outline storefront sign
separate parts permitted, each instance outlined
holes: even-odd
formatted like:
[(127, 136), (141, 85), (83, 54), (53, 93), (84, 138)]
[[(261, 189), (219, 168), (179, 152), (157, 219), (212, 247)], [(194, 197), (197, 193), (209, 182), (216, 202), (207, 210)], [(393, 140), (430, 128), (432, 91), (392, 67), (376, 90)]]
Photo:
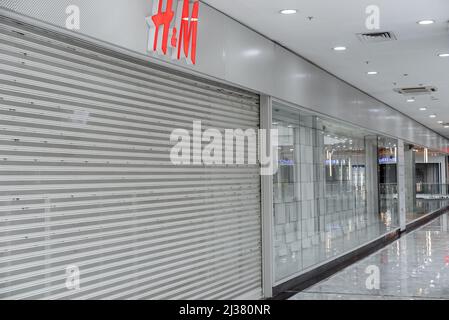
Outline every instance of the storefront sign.
[(395, 164), (397, 163), (397, 159), (394, 157), (383, 157), (379, 159), (379, 164)]
[(197, 34), (198, 25), (199, 1), (194, 1), (191, 5), (189, 0), (175, 0), (177, 3), (176, 14), (176, 18), (173, 4), (173, 0), (153, 0), (152, 16), (145, 18), (150, 28), (149, 34), (148, 49), (151, 52), (155, 52), (161, 55), (168, 56), (176, 60), (186, 59), (189, 64), (196, 64), (196, 58)]

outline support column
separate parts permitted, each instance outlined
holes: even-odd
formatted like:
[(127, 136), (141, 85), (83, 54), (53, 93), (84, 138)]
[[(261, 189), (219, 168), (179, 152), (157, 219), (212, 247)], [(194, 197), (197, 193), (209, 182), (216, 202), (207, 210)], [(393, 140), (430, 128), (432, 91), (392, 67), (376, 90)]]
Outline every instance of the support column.
[(405, 231), (406, 227), (406, 193), (405, 170), (405, 155), (404, 144), (403, 140), (398, 140), (398, 152), (397, 159), (398, 181), (398, 189), (399, 211), (399, 223), (401, 231)]
[(412, 147), (400, 139), (398, 142), (398, 185), (399, 207), (399, 219), (401, 231), (404, 231), (407, 223), (406, 218), (407, 212), (412, 212), (415, 210), (416, 202), (416, 193), (415, 170), (415, 154)]
[[(267, 175), (261, 175), (261, 208), (262, 230), (261, 235), (262, 239), (262, 280), (263, 296), (267, 298), (273, 297), (272, 289), (274, 282), (273, 267), (274, 263), (273, 258), (273, 182), (273, 176)], [(260, 125), (261, 129), (272, 130), (272, 98), (269, 96), (262, 95), (260, 99)], [(271, 135), (267, 134), (268, 144), (271, 145)], [(273, 152), (271, 148), (267, 149)]]
[(368, 225), (370, 226), (379, 220), (379, 192), (378, 169), (378, 136), (365, 136), (366, 162), (366, 183), (367, 203)]
[[(445, 155), (442, 161), (438, 161), (440, 162), (441, 169), (440, 167), (440, 183), (441, 185), (445, 185), (447, 182), (447, 158)], [(443, 189), (442, 187), (442, 195), (443, 193), (444, 187)]]
[(416, 154), (413, 150), (412, 146), (406, 144), (404, 152), (405, 164), (405, 170), (406, 204), (406, 212), (414, 212), (416, 207), (416, 160), (415, 158)]
[(324, 139), (324, 135), (322, 121), (318, 117), (314, 117), (313, 124), (313, 159), (314, 175), (313, 179), (314, 183), (314, 191), (315, 211), (317, 216), (320, 241), (325, 242), (325, 219), (326, 215), (325, 200), (325, 172)]

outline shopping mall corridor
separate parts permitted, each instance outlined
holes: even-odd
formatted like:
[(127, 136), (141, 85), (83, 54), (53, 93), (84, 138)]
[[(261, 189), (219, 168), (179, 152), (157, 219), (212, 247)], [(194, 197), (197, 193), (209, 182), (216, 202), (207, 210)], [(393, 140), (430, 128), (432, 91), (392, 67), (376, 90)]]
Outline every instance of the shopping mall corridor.
[(411, 233), (405, 235), (395, 242), (376, 253), (345, 269), (326, 280), (292, 297), (293, 300), (394, 300), (441, 299), (449, 299), (449, 237), (448, 226), (449, 214), (445, 214), (423, 227)]

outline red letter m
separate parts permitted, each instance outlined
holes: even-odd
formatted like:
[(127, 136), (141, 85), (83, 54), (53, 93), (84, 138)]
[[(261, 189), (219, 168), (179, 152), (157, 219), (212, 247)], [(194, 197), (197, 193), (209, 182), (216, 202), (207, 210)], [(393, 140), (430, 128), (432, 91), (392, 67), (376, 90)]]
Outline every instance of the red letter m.
[(193, 5), (193, 10), (190, 18), (189, 11), (189, 0), (184, 0), (183, 5), (182, 12), (180, 29), (179, 34), (178, 51), (177, 58), (181, 59), (183, 53), (183, 57), (188, 58), (189, 56), (189, 48), (191, 48), (190, 60), (194, 65), (196, 62), (196, 56), (197, 34), (198, 17), (199, 9), (199, 1), (195, 1)]

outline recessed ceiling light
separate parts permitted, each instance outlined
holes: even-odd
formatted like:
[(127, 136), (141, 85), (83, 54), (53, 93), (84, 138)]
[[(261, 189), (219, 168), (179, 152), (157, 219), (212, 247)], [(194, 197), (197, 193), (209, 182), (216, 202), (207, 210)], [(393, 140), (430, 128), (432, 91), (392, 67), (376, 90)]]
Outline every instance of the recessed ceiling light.
[(444, 128), (449, 128), (449, 125), (444, 125)]
[(438, 124), (443, 124), (445, 122), (441, 121), (437, 121)]
[(336, 46), (338, 47), (334, 47), (333, 50), (336, 51), (345, 51), (347, 48), (343, 46)]
[(433, 24), (436, 22), (433, 20), (427, 19), (425, 20), (421, 20), (417, 22), (418, 24), (423, 25), (428, 25)]
[(409, 99), (407, 99), (407, 102), (411, 103), (417, 101), (413, 98)]
[(369, 75), (376, 75), (379, 73), (376, 71), (370, 71), (366, 73)]
[(425, 111), (428, 109), (426, 107), (422, 107), (418, 109), (421, 111)]
[(253, 48), (255, 49), (250, 49), (243, 51), (243, 55), (246, 57), (253, 57), (257, 56), (261, 54), (261, 51), (257, 49)]
[(437, 55), (440, 57), (449, 57), (449, 53), (442, 53)]
[(432, 118), (434, 118), (438, 117), (434, 114), (433, 114), (428, 117)]
[(280, 11), (281, 14), (286, 15), (296, 14), (297, 12), (297, 10), (293, 9), (284, 9)]

